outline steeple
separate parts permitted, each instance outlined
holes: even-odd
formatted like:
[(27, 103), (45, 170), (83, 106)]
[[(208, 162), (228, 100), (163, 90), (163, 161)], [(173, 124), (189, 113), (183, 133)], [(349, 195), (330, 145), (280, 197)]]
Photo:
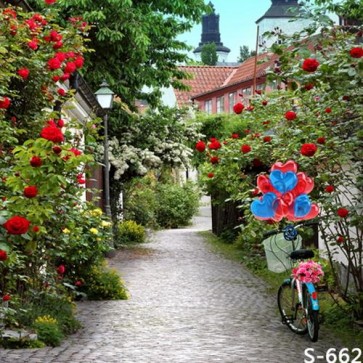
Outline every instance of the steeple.
[(202, 50), (203, 46), (209, 43), (215, 43), (217, 52), (219, 62), (225, 62), (226, 59), (230, 50), (229, 48), (225, 47), (221, 41), (221, 38), (219, 28), (219, 14), (216, 14), (214, 6), (210, 1), (208, 5), (213, 9), (211, 14), (202, 16), (202, 30), (201, 41), (198, 46), (193, 52), (196, 56), (200, 58), (200, 54)]
[(264, 15), (257, 20), (256, 23), (259, 27), (259, 32), (260, 36), (259, 40), (259, 44), (266, 48), (271, 47), (273, 43), (279, 42), (279, 38), (269, 38), (267, 39), (263, 37), (263, 33), (273, 31), (277, 33), (280, 31), (288, 35), (292, 35), (294, 33), (302, 30), (309, 25), (311, 21), (307, 19), (302, 19), (298, 18), (300, 5), (299, 6), (298, 0), (271, 0), (271, 5)]

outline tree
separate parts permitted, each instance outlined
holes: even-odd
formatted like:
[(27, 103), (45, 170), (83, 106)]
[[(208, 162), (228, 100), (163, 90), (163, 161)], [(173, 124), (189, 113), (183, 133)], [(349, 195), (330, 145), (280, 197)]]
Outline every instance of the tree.
[[(167, 87), (171, 85), (176, 88), (182, 88), (186, 87), (179, 81), (184, 77), (184, 72), (178, 70), (177, 65), (189, 59), (185, 51), (190, 49), (185, 43), (176, 39), (178, 35), (190, 29), (194, 23), (200, 22), (202, 15), (210, 8), (201, 0), (176, 0), (172, 1), (158, 0), (154, 1), (144, 0), (133, 1), (129, 0), (102, 1), (102, 8), (97, 1), (89, 0), (63, 0), (55, 4), (60, 10), (59, 14), (67, 21), (70, 16), (74, 18), (76, 14), (82, 16), (83, 21), (91, 23), (92, 27), (88, 35), (89, 41), (88, 46), (95, 51), (87, 53), (84, 72), (87, 81), (93, 89), (97, 89), (102, 80), (106, 79), (115, 93), (126, 103), (133, 107), (135, 99), (145, 99), (153, 106), (157, 104), (160, 93), (159, 87)], [(31, 5), (37, 8), (44, 6), (42, 1), (30, 0)], [(152, 92), (143, 92), (143, 86), (151, 87)]]
[(216, 44), (214, 43), (209, 43), (204, 45), (203, 46), (201, 52), (201, 59), (202, 63), (206, 65), (214, 66), (216, 65), (218, 60), (218, 56), (216, 50)]
[(237, 62), (243, 62), (250, 57), (255, 55), (256, 53), (255, 51), (249, 50), (248, 46), (244, 45), (242, 46), (240, 46), (240, 55), (238, 59), (237, 58)]

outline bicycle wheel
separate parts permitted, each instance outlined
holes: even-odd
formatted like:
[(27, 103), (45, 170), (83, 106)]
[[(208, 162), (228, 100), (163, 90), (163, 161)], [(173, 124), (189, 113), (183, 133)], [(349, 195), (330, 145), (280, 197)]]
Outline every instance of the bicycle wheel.
[(280, 287), (278, 291), (278, 305), (279, 309), (282, 319), (282, 323), (287, 325), (294, 333), (301, 335), (306, 334), (308, 328), (305, 310), (299, 301), (297, 289), (295, 283), (292, 288), (290, 282), (284, 282)]
[(313, 310), (312, 307), (311, 299), (306, 287), (304, 285), (303, 295), (304, 299), (304, 303), (306, 307), (307, 324), (307, 328), (309, 337), (312, 342), (316, 342), (318, 340), (319, 324), (319, 313), (317, 310)]

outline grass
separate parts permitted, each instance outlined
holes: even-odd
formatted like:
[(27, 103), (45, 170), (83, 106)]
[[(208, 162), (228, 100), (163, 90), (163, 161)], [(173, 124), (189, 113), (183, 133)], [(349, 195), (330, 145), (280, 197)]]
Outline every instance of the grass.
[[(319, 301), (323, 320), (323, 324), (327, 330), (331, 331), (333, 335), (341, 341), (343, 346), (350, 349), (363, 347), (363, 328), (355, 324), (348, 313), (337, 306), (328, 292), (319, 292)], [(278, 274), (271, 272), (267, 269), (265, 261), (260, 258), (256, 257), (249, 258), (246, 252), (239, 248), (234, 244), (226, 243), (211, 232), (199, 232), (208, 244), (213, 252), (220, 254), (229, 259), (242, 263), (249, 271), (258, 276), (269, 286), (268, 291), (272, 294), (276, 294), (280, 285), (282, 280), (287, 276), (286, 272)]]

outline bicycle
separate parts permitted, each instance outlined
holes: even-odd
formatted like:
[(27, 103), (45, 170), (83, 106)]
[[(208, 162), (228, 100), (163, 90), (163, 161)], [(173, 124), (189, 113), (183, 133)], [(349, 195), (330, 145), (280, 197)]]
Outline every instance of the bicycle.
[[(282, 319), (282, 323), (287, 325), (294, 333), (301, 335), (307, 334), (312, 342), (318, 341), (319, 329), (319, 310), (320, 310), (317, 291), (313, 282), (306, 281), (293, 275), (292, 277), (285, 279), (279, 288), (277, 296), (278, 307)], [(291, 261), (301, 261), (313, 258), (315, 253), (312, 250), (297, 248), (298, 229), (304, 226), (315, 225), (317, 223), (303, 223), (295, 226), (289, 225), (281, 229), (270, 231), (264, 234), (267, 237), (271, 237), (282, 232), (285, 240), (292, 242), (292, 252), (279, 248), (279, 252), (285, 253)], [(287, 270), (285, 261), (281, 261), (281, 257), (277, 257)], [(276, 251), (277, 245), (270, 249)], [(274, 240), (270, 238), (271, 244)], [(313, 261), (310, 265), (314, 265)]]

